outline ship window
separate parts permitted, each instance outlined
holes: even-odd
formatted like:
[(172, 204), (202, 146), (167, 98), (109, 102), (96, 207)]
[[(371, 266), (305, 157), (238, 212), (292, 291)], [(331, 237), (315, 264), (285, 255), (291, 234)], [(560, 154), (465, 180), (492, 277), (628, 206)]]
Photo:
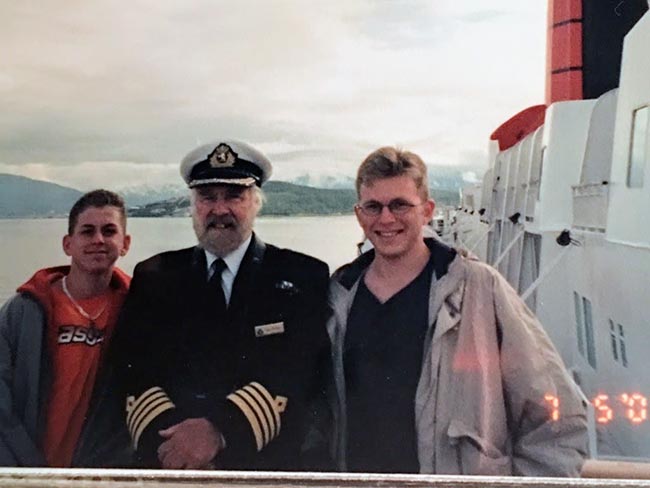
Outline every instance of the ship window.
[(627, 353), (626, 355), (625, 339), (623, 326), (620, 324), (616, 324), (618, 325), (619, 337), (621, 360), (623, 366), (626, 367), (628, 366)]
[(579, 352), (584, 356), (586, 356), (585, 345), (584, 332), (583, 315), (581, 298), (578, 293), (574, 291), (574, 303), (575, 309), (576, 327), (576, 331), (578, 347)]
[(596, 367), (595, 340), (594, 342), (592, 307), (591, 302), (587, 298), (583, 297), (582, 298), (584, 317), (584, 326), (585, 332), (587, 360), (591, 366), (595, 369)]
[(619, 361), (618, 348), (618, 341), (616, 333), (615, 326), (612, 320), (610, 318), (609, 322), (610, 328), (610, 337), (612, 350), (612, 354), (615, 361)]
[(650, 107), (646, 106), (634, 111), (633, 118), (632, 133), (627, 180), (627, 186), (631, 188), (639, 188), (643, 187), (646, 157), (648, 124), (648, 116)]

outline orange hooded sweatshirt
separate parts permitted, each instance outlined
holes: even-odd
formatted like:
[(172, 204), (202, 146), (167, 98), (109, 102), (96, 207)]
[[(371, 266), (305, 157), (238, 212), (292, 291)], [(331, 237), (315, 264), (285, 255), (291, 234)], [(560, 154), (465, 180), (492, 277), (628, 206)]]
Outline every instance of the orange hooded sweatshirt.
[(61, 280), (69, 271), (69, 266), (41, 269), (16, 291), (33, 296), (42, 305), (46, 318), (45, 343), (52, 370), (52, 380), (45, 403), (45, 429), (41, 441), (41, 446), (49, 467), (71, 467), (76, 446), (86, 419), (96, 378), (109, 344), (119, 313), (130, 283), (130, 277), (115, 267), (108, 290), (100, 296), (74, 302), (65, 294), (61, 286)]

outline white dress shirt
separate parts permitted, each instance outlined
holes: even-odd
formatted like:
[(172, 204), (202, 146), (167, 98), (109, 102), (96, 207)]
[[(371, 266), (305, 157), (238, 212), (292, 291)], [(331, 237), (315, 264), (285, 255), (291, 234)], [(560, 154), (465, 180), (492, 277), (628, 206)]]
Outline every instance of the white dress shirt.
[[(221, 284), (227, 305), (229, 305), (234, 282), (244, 256), (253, 236), (251, 235), (238, 247), (233, 251), (222, 258), (226, 265), (221, 276)], [(211, 269), (212, 263), (220, 258), (206, 250), (204, 250), (206, 257), (208, 279), (210, 279)]]

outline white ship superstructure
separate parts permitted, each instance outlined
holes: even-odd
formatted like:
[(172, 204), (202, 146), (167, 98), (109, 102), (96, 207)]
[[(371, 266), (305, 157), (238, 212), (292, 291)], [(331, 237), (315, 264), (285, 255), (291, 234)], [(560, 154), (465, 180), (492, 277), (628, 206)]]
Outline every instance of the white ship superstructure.
[[(494, 133), (490, 154), (490, 168), (485, 174), (482, 187), (469, 187), (448, 237), (498, 268), (541, 320), (574, 377), (593, 406), (598, 457), (616, 456), (650, 458), (650, 420), (647, 403), (650, 398), (650, 376), (646, 369), (650, 355), (650, 168), (650, 14), (646, 13), (625, 37), (618, 89), (609, 90), (596, 99), (557, 101), (520, 112)], [(503, 148), (506, 134), (518, 136), (518, 141)]]

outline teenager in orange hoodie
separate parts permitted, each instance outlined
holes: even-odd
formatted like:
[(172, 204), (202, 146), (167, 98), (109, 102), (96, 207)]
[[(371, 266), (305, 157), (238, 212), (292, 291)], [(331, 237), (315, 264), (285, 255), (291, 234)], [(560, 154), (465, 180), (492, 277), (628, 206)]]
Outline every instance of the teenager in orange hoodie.
[(116, 260), (128, 252), (131, 237), (126, 233), (126, 213), (123, 198), (106, 190), (94, 190), (82, 196), (70, 210), (67, 234), (63, 238), (63, 250), (70, 259), (70, 265), (42, 269), (35, 273), (0, 310), (0, 466), (92, 467), (129, 465), (128, 438), (122, 416), (122, 408), (108, 385), (109, 368), (103, 363), (130, 280), (126, 274), (114, 266)]

